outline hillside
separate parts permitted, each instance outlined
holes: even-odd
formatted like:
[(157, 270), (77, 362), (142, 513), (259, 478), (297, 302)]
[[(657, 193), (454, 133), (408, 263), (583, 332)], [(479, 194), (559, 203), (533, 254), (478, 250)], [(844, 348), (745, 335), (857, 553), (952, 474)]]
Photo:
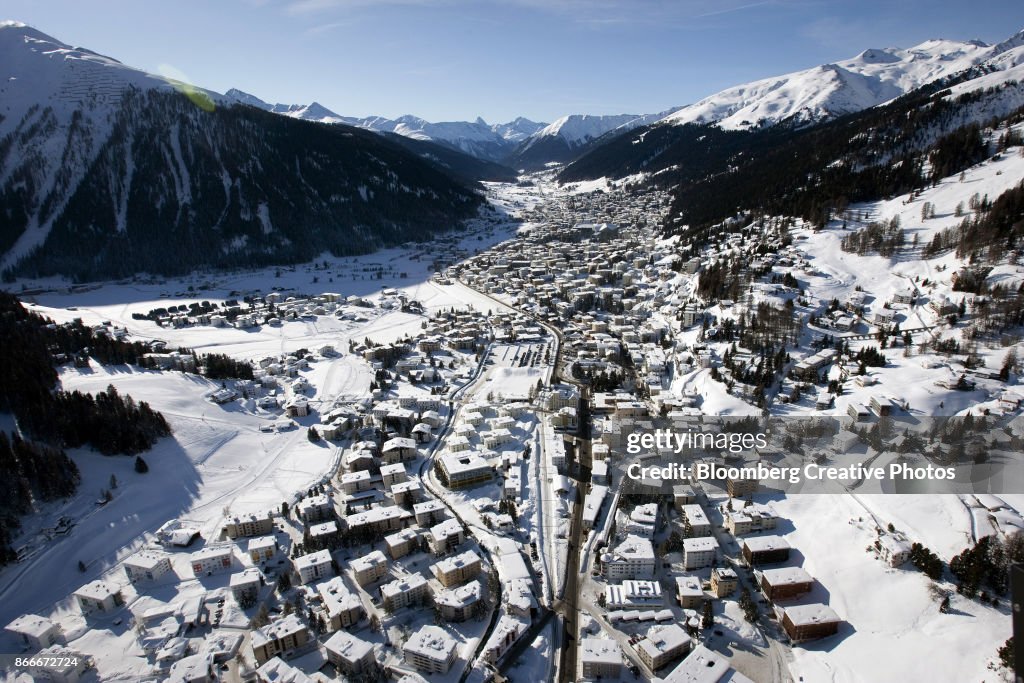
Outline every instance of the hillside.
[(0, 26), (0, 61), (5, 77), (0, 92), (5, 107), (0, 125), (0, 246), (4, 275), (64, 275), (77, 279), (116, 277), (142, 271), (165, 274), (186, 272), (195, 268), (291, 262), (311, 259), (322, 253), (350, 254), (427, 237), (474, 215), (482, 200), (473, 188), (442, 171), (442, 167), (372, 133), (344, 126), (326, 126), (236, 105), (228, 98), (127, 67), (115, 60), (66, 45), (29, 27), (9, 22)]

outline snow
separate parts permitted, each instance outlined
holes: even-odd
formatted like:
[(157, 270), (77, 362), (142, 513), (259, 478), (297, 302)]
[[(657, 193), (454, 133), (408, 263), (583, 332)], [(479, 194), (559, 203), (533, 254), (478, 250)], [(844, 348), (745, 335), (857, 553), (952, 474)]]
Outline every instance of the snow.
[[(217, 103), (229, 101), (220, 95), (136, 69), (86, 49), (73, 47), (24, 24), (8, 21), (0, 25), (0, 97), (5, 105), (4, 117), (0, 124), (0, 138), (22, 131), (33, 122), (53, 134), (37, 135), (27, 140), (16, 134), (12, 139), (13, 146), (0, 167), (0, 186), (6, 185), (27, 158), (36, 160), (34, 181), (49, 201), (42, 207), (30, 207), (28, 227), (0, 261), (0, 269), (8, 268), (45, 241), (53, 221), (61, 212), (74, 187), (81, 181), (98, 151), (111, 134), (113, 118), (124, 94), (128, 89), (179, 91)], [(76, 140), (79, 146), (65, 158), (64, 145), (70, 139)], [(76, 112), (82, 116), (76, 125), (71, 125)], [(171, 144), (176, 145), (176, 137), (171, 130)], [(175, 153), (180, 167), (180, 151)]]
[[(939, 613), (939, 602), (929, 589), (930, 580), (909, 565), (894, 570), (865, 550), (876, 538), (870, 507), (882, 522), (891, 521), (912, 540), (926, 544), (948, 563), (952, 550), (963, 550), (970, 525), (967, 514), (954, 510), (959, 503), (955, 496), (884, 496), (802, 495), (775, 500), (780, 515), (792, 521), (793, 531), (785, 536), (803, 557), (803, 566), (819, 583), (804, 602), (827, 602), (846, 622), (829, 641), (794, 646), (791, 672), (807, 681), (829, 680), (845, 683), (891, 680), (920, 680), (924, 662), (935, 680), (992, 680), (985, 662), (993, 657), (997, 646), (1012, 634), (1006, 606), (995, 608), (953, 594), (951, 614)], [(899, 656), (878, 656), (897, 647)], [(978, 649), (981, 643), (989, 645), (991, 652)]]
[[(669, 114), (660, 121), (669, 124), (716, 123), (723, 129), (740, 129), (775, 123), (791, 118), (813, 120), (854, 112), (884, 103), (921, 86), (994, 58), (994, 64), (1012, 43), (990, 46), (974, 41), (929, 40), (913, 48), (869, 49), (850, 59), (732, 87)], [(980, 82), (969, 88), (987, 87), (988, 82)], [(1003, 57), (1004, 68), (1008, 61)]]

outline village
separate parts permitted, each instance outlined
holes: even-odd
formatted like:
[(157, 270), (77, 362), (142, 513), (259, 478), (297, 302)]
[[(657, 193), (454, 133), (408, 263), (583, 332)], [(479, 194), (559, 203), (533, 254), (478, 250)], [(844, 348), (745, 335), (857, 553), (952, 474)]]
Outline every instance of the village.
[[(894, 449), (859, 433), (882, 420), (971, 408), (994, 417), (1018, 414), (1024, 392), (997, 375), (1002, 357), (953, 337), (972, 325), (990, 324), (992, 302), (975, 296), (954, 304), (952, 289), (912, 273), (895, 274), (869, 293), (826, 263), (808, 228), (779, 220), (741, 221), (703, 245), (658, 237), (669, 197), (654, 190), (555, 188), (543, 173), (531, 182), (494, 188), (495, 204), (516, 217), (516, 234), (480, 244), (452, 241), (426, 258), (360, 272), (327, 265), (284, 275), (281, 288), (187, 291), (116, 321), (93, 321), (110, 334), (152, 340), (148, 362), (163, 375), (196, 372), (193, 348), (228, 334), (215, 346), (251, 368), (252, 379), (223, 379), (202, 385), (202, 419), (246, 426), (268, 453), (315, 449), (322, 473), (296, 488), (256, 481), (262, 496), (247, 505), (227, 505), (217, 496), (150, 529), (63, 598), (44, 609), (12, 615), (4, 635), (28, 654), (77, 653), (60, 672), (46, 666), (27, 674), (71, 683), (123, 675), (153, 681), (349, 681), (645, 680), (675, 683), (792, 681), (792, 667), (841, 645), (862, 628), (831, 580), (816, 573), (822, 547), (798, 544), (804, 512), (782, 491), (754, 480), (651, 482), (628, 478), (627, 436), (668, 423), (677, 427), (720, 426), (719, 418), (828, 417), (838, 425), (817, 451), (803, 453), (781, 446), (691, 457), (721, 463), (870, 462)], [(838, 481), (832, 490), (861, 507), (834, 522), (871, 541), (855, 549), (881, 573), (913, 574), (912, 547), (923, 540), (852, 495), (864, 482)], [(1008, 537), (1024, 526), (1011, 501), (982, 495), (958, 498), (977, 526)], [(1012, 449), (1013, 434), (994, 432), (987, 445)], [(896, 391), (892, 376), (915, 387)]]

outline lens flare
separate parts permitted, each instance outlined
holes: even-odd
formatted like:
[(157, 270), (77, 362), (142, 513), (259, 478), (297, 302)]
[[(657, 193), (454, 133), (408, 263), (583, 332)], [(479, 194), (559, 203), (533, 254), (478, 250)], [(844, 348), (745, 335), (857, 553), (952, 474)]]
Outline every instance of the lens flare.
[(191, 84), (183, 72), (173, 66), (162, 64), (157, 69), (159, 75), (169, 84), (188, 98), (191, 102), (204, 111), (212, 112), (216, 106), (207, 92)]

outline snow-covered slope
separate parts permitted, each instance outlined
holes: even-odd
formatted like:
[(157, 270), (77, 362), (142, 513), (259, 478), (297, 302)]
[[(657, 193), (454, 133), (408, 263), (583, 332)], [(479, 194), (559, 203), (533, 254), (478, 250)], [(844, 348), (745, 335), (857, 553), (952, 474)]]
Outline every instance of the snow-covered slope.
[(70, 195), (65, 189), (79, 185), (91, 161), (112, 132), (113, 116), (126, 94), (132, 90), (159, 90), (171, 93), (183, 89), (200, 107), (223, 101), (222, 96), (138, 70), (84, 48), (70, 46), (20, 22), (2, 21), (0, 25), (0, 140), (9, 145), (0, 159), (0, 206), (25, 216), (25, 228), (14, 235), (10, 225), (0, 232), (0, 271), (6, 268), (44, 242), (56, 217), (62, 212)]
[(628, 114), (600, 116), (596, 115), (578, 114), (564, 116), (535, 133), (525, 145), (530, 146), (545, 138), (559, 137), (571, 148), (579, 147), (612, 131), (624, 132), (637, 127), (649, 124), (666, 116), (667, 112), (657, 114), (645, 115)]
[[(113, 59), (65, 43), (15, 21), (0, 24), (0, 195), (0, 269), (93, 278), (140, 271), (165, 272), (244, 261), (307, 259), (323, 251), (362, 249), (424, 236), (424, 220), (448, 228), (473, 212), (479, 200), (470, 190), (429, 163), (367, 132), (318, 129), (235, 105), (238, 100), (128, 67)], [(288, 112), (290, 117), (321, 120), (332, 113), (315, 104)]]
[(723, 129), (742, 129), (786, 120), (813, 121), (862, 110), (886, 102), (928, 83), (998, 57), (1024, 44), (1024, 31), (1009, 40), (994, 46), (977, 41), (930, 40), (910, 49), (868, 49), (851, 59), (732, 87), (672, 113), (661, 120), (673, 124), (718, 122)]

